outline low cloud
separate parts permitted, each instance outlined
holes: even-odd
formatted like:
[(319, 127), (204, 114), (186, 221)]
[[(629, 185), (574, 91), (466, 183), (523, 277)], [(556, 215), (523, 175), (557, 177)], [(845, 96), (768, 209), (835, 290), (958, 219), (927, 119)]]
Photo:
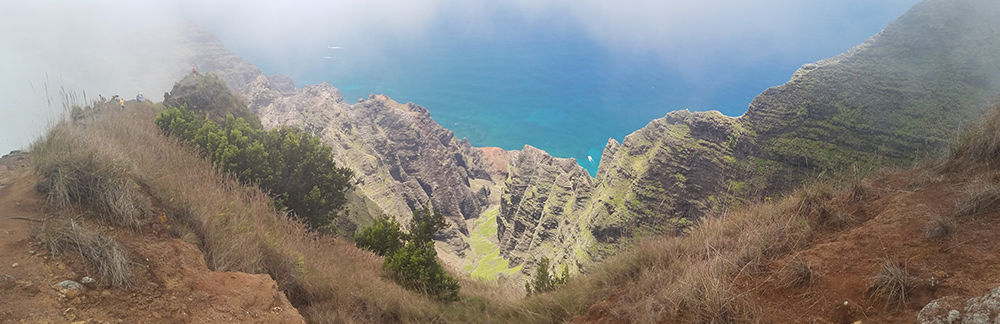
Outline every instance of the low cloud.
[[(667, 64), (686, 66), (696, 79), (697, 67), (724, 54), (741, 59), (733, 64), (754, 64), (777, 56), (802, 55), (818, 60), (830, 55), (814, 48), (833, 42), (846, 49), (860, 41), (855, 39), (859, 32), (870, 36), (873, 22), (880, 27), (918, 1), (914, 0), (890, 0), (874, 2), (866, 0), (822, 1), (779, 0), (746, 1), (738, 0), (677, 1), (624, 0), (620, 1), (513, 0), (500, 3), (439, 0), (397, 1), (231, 1), (164, 0), (160, 1), (39, 1), (24, 2), (8, 1), (0, 5), (0, 59), (4, 72), (0, 78), (0, 151), (26, 147), (62, 109), (58, 89), (89, 96), (120, 94), (129, 98), (139, 91), (156, 100), (186, 71), (183, 50), (171, 46), (177, 36), (169, 31), (171, 24), (193, 21), (206, 25), (230, 45), (272, 60), (315, 51), (317, 58), (330, 55), (328, 45), (362, 50), (376, 63), (380, 58), (404, 56), (446, 25), (451, 38), (488, 38), (504, 32), (510, 17), (541, 31), (582, 30), (597, 43), (625, 58), (634, 55), (662, 57)], [(285, 62), (281, 69), (305, 69), (309, 63)], [(868, 8), (862, 20), (855, 19), (859, 8)]]

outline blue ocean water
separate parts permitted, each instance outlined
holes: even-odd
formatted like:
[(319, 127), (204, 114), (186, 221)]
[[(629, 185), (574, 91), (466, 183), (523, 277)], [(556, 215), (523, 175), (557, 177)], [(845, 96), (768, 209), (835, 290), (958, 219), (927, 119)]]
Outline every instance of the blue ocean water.
[[(304, 52), (297, 58), (274, 58), (239, 51), (239, 46), (228, 45), (269, 74), (289, 74), (298, 86), (327, 82), (339, 88), (348, 102), (367, 97), (370, 93), (385, 94), (400, 102), (413, 102), (428, 108), (436, 121), (475, 146), (496, 146), (506, 149), (520, 149), (527, 144), (540, 148), (557, 157), (573, 157), (594, 176), (608, 138), (620, 141), (628, 134), (671, 111), (686, 109), (696, 111), (717, 110), (730, 117), (743, 114), (754, 97), (767, 88), (785, 83), (798, 66), (841, 53), (879, 31), (893, 18), (880, 16), (866, 21), (866, 29), (854, 31), (855, 36), (796, 55), (775, 55), (773, 59), (759, 60), (749, 64), (734, 63), (741, 53), (717, 53), (703, 60), (716, 63), (699, 67), (695, 76), (683, 62), (652, 54), (623, 55), (603, 46), (581, 32), (564, 29), (548, 29), (511, 18), (503, 25), (503, 31), (488, 38), (457, 37), (448, 30), (461, 27), (442, 22), (425, 42), (415, 45), (408, 43), (382, 55), (372, 55), (374, 50), (365, 43), (340, 43), (316, 44), (314, 50)], [(306, 63), (309, 69), (287, 69), (283, 63), (291, 59)]]

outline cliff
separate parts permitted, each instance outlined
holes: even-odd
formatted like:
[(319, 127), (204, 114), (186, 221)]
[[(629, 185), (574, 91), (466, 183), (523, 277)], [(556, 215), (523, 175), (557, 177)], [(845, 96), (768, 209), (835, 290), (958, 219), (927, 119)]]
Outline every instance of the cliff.
[[(918, 4), (878, 34), (842, 55), (801, 67), (786, 84), (768, 89), (754, 99), (745, 115), (734, 119), (715, 112), (673, 112), (626, 137), (620, 145), (612, 138), (605, 149), (592, 191), (577, 193), (576, 197), (589, 197), (589, 208), (578, 208), (586, 213), (571, 219), (580, 222), (565, 227), (583, 231), (563, 237), (576, 238), (565, 242), (533, 243), (541, 236), (565, 230), (533, 226), (505, 237), (505, 255), (513, 261), (544, 256), (559, 260), (566, 255), (563, 251), (535, 246), (589, 246), (587, 254), (574, 259), (583, 265), (589, 259), (602, 257), (619, 245), (649, 234), (679, 233), (710, 211), (727, 209), (742, 202), (778, 195), (819, 174), (841, 173), (845, 170), (883, 165), (906, 165), (916, 158), (939, 151), (959, 127), (979, 118), (1000, 96), (1000, 57), (990, 53), (1000, 53), (1000, 2), (980, 0), (931, 0)], [(515, 201), (520, 209), (501, 209), (500, 226), (528, 215), (546, 214), (547, 197), (529, 191), (513, 191), (505, 201)], [(513, 176), (506, 181), (508, 187), (521, 188), (523, 180)]]
[(429, 204), (442, 211), (453, 226), (438, 239), (448, 243), (445, 259), (462, 266), (472, 224), (484, 211), (498, 208), (496, 237), (490, 239), (513, 265), (528, 264), (522, 271), (529, 272), (535, 259), (544, 256), (577, 269), (640, 236), (682, 233), (709, 212), (726, 210), (740, 203), (779, 195), (813, 176), (878, 165), (905, 165), (915, 158), (940, 150), (955, 130), (981, 116), (1000, 95), (1000, 57), (990, 54), (1000, 52), (1000, 3), (984, 0), (929, 0), (919, 4), (864, 43), (839, 56), (801, 67), (786, 84), (766, 90), (752, 101), (745, 115), (733, 119), (714, 112), (672, 112), (625, 137), (621, 143), (609, 139), (596, 178), (590, 178), (574, 160), (558, 159), (529, 146), (518, 152), (475, 148), (435, 122), (424, 107), (376, 96), (348, 105), (337, 89), (325, 83), (297, 88), (288, 77), (268, 76), (226, 49), (213, 35), (197, 27), (190, 27), (192, 48), (200, 49), (195, 58), (202, 71), (215, 71), (233, 88), (242, 93), (265, 126), (292, 125), (320, 134), (334, 148), (338, 163), (354, 169), (361, 179), (352, 204), (352, 224), (364, 224), (365, 220), (385, 213), (405, 222), (413, 208)]

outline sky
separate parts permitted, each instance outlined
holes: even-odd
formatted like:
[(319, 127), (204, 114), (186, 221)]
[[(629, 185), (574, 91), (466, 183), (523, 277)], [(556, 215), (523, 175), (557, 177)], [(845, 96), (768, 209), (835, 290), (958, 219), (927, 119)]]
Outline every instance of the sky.
[(713, 77), (699, 73), (706, 64), (717, 64), (720, 57), (737, 60), (727, 63), (753, 66), (780, 57), (801, 58), (803, 64), (834, 56), (864, 41), (918, 1), (914, 0), (757, 0), (654, 1), (650, 0), (557, 0), (459, 1), (455, 0), (287, 1), (219, 1), (173, 0), (145, 1), (98, 0), (68, 1), (39, 0), (0, 2), (0, 108), (0, 152), (26, 148), (62, 113), (67, 93), (78, 103), (102, 95), (120, 94), (129, 99), (139, 92), (156, 101), (187, 71), (185, 51), (172, 45), (178, 35), (171, 33), (172, 24), (193, 21), (206, 25), (230, 46), (282, 64), (271, 67), (280, 71), (308, 70), (310, 62), (279, 59), (311, 51), (320, 53), (330, 46), (348, 46), (365, 51), (369, 60), (358, 64), (374, 64), (420, 49), (431, 32), (440, 32), (441, 22), (453, 27), (447, 31), (457, 38), (489, 39), (505, 32), (498, 17), (517, 17), (529, 28), (539, 28), (539, 32), (582, 31), (596, 43), (621, 59), (654, 56), (677, 65), (678, 72), (693, 83)]

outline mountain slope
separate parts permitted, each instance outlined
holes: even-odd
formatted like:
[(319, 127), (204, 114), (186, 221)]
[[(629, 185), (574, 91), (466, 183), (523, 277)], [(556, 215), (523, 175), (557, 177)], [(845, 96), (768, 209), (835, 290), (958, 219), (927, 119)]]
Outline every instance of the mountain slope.
[[(644, 234), (677, 232), (712, 210), (724, 210), (741, 201), (754, 200), (779, 194), (820, 173), (836, 173), (850, 168), (884, 164), (902, 166), (917, 157), (938, 151), (960, 126), (978, 118), (1000, 95), (1000, 57), (992, 53), (1000, 53), (1000, 2), (982, 0), (930, 0), (917, 5), (868, 41), (837, 57), (801, 67), (787, 84), (766, 90), (751, 103), (746, 115), (733, 119), (714, 112), (673, 112), (626, 137), (620, 145), (611, 140), (603, 155), (589, 215), (578, 216), (591, 232), (569, 236), (593, 240), (590, 257), (600, 257), (623, 240)], [(581, 259), (578, 255), (557, 249), (505, 250), (512, 261), (531, 255), (545, 255), (570, 264)], [(526, 208), (539, 205), (533, 197), (524, 196), (510, 198)], [(528, 231), (510, 240), (529, 240), (537, 234)], [(509, 222), (518, 216), (502, 213), (498, 219)], [(581, 242), (562, 242), (564, 246), (581, 246)]]
[(190, 47), (201, 49), (195, 59), (203, 70), (217, 72), (232, 88), (241, 92), (266, 126), (289, 124), (313, 131), (337, 149), (338, 162), (359, 172), (363, 181), (355, 193), (353, 222), (360, 224), (383, 213), (405, 221), (411, 208), (429, 203), (443, 212), (453, 226), (438, 239), (448, 243), (446, 260), (458, 268), (464, 265), (470, 231), (483, 211), (498, 207), (496, 243), (500, 245), (500, 254), (529, 274), (536, 259), (546, 255), (556, 263), (582, 267), (640, 236), (682, 232), (708, 212), (725, 210), (739, 204), (781, 194), (818, 175), (877, 165), (904, 165), (914, 158), (939, 150), (956, 129), (982, 115), (986, 108), (1000, 97), (1000, 58), (992, 53), (1000, 52), (1000, 3), (986, 0), (929, 0), (919, 4), (864, 43), (839, 56), (801, 67), (785, 85), (768, 89), (754, 99), (745, 115), (733, 119), (714, 112), (673, 112), (626, 137), (621, 143), (609, 140), (596, 179), (579, 178), (571, 163), (531, 149), (505, 153), (506, 166), (499, 166), (494, 155), (486, 155), (434, 122), (423, 107), (395, 102), (381, 95), (353, 104), (346, 103), (337, 89), (325, 84), (297, 88), (287, 77), (266, 75), (231, 52), (205, 30), (191, 27)]
[(687, 236), (647, 240), (630, 251), (611, 257), (588, 278), (603, 280), (588, 289), (606, 289), (604, 300), (594, 303), (586, 315), (576, 316), (571, 323), (669, 323), (714, 322), (747, 323), (772, 322), (809, 323), (908, 323), (918, 319), (917, 323), (986, 323), (995, 320), (1000, 311), (994, 297), (988, 297), (1000, 284), (993, 274), (1000, 261), (995, 238), (1000, 219), (1000, 188), (997, 183), (998, 175), (1000, 106), (983, 121), (971, 127), (937, 162), (902, 172), (881, 172), (869, 178), (846, 182), (840, 188), (820, 182), (802, 187), (783, 199), (754, 204), (719, 217), (709, 217)]

